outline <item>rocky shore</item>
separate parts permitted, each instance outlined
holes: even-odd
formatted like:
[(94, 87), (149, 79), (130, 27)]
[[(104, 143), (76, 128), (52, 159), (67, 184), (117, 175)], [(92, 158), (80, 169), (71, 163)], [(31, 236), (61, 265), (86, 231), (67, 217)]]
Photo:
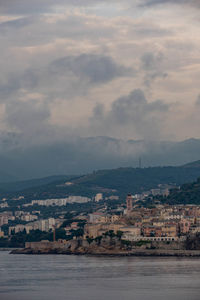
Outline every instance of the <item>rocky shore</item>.
[(134, 242), (124, 241), (120, 239), (116, 238), (105, 237), (100, 240), (87, 240), (81, 239), (66, 241), (61, 240), (54, 242), (47, 241), (35, 242), (26, 243), (25, 248), (23, 249), (15, 249), (10, 252), (12, 254), (54, 254), (77, 255), (116, 256), (165, 256), (196, 257), (200, 257), (200, 250), (199, 243), (187, 241), (185, 242), (181, 241), (165, 242), (156, 242), (144, 241)]
[(47, 249), (39, 250), (28, 248), (24, 248), (26, 249), (20, 249), (22, 250), (16, 249), (11, 251), (11, 254), (29, 254), (38, 255), (51, 254), (55, 254), (60, 255), (58, 254), (69, 255), (82, 255), (103, 256), (157, 256), (161, 257), (162, 256), (167, 257), (171, 256), (182, 257), (200, 257), (200, 250), (154, 250), (148, 249), (150, 250), (145, 249), (141, 250), (137, 249), (130, 251), (113, 251), (115, 250), (107, 251), (87, 251), (83, 252), (77, 251), (69, 251), (62, 249)]

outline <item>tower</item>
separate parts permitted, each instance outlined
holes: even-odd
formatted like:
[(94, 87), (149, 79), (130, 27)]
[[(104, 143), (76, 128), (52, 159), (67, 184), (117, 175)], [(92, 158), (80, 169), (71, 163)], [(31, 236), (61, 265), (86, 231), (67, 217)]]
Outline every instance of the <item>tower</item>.
[(133, 202), (132, 195), (130, 194), (128, 194), (126, 199), (127, 213), (131, 212), (133, 207), (133, 203), (132, 200)]
[(142, 166), (142, 160), (140, 156), (139, 158), (139, 167), (141, 170)]
[(57, 241), (56, 240), (56, 228), (54, 224), (53, 226), (53, 242)]

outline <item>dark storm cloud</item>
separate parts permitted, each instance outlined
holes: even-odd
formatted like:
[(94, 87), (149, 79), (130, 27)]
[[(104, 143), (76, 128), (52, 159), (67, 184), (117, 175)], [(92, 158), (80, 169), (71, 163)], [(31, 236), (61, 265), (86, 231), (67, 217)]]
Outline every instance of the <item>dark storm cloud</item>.
[(162, 101), (158, 100), (152, 102), (148, 102), (142, 90), (138, 89), (132, 91), (129, 95), (122, 97), (113, 102), (111, 108), (108, 112), (104, 112), (104, 108), (98, 104), (95, 108), (93, 116), (91, 120), (92, 126), (96, 124), (99, 126), (105, 127), (107, 132), (112, 131), (117, 131), (121, 128), (127, 128), (134, 133), (142, 138), (152, 138), (159, 137), (162, 133), (162, 126), (169, 110), (169, 106)]
[(164, 112), (168, 111), (168, 105), (163, 103), (161, 100), (153, 101), (155, 102), (148, 103), (142, 90), (138, 89), (137, 89), (133, 91), (127, 96), (123, 97), (121, 97), (112, 104), (112, 108), (110, 114), (116, 121), (123, 124), (124, 123), (141, 123), (146, 120), (151, 119), (152, 115), (153, 114), (159, 112)]
[(67, 56), (54, 61), (48, 65), (40, 68), (32, 68), (20, 73), (8, 74), (6, 82), (0, 82), (0, 95), (2, 96), (2, 100), (6, 97), (8, 97), (21, 89), (38, 92), (41, 91), (50, 97), (61, 95), (68, 95), (70, 96), (79, 94), (85, 92), (93, 86), (93, 85), (106, 83), (118, 77), (129, 76), (133, 73), (130, 69), (116, 63), (111, 57), (92, 54), (83, 54), (79, 56)]
[[(77, 56), (69, 56), (58, 59), (47, 65), (36, 68), (28, 69), (20, 73), (8, 74), (6, 82), (0, 82), (0, 92), (1, 100), (5, 105), (5, 122), (10, 129), (21, 132), (24, 137), (32, 136), (33, 139), (39, 139), (38, 130), (44, 136), (47, 132), (54, 131), (54, 128), (47, 124), (50, 118), (50, 105), (60, 96), (67, 100), (71, 100), (74, 96), (83, 95), (94, 86), (112, 81), (117, 77), (130, 75), (130, 70), (116, 63), (111, 57), (107, 56), (91, 54), (84, 54)], [(96, 110), (96, 114), (100, 117), (103, 113), (100, 106)], [(62, 136), (62, 132), (59, 134)]]
[(67, 74), (71, 72), (78, 77), (81, 78), (83, 77), (88, 79), (91, 83), (102, 83), (107, 82), (117, 77), (123, 76), (130, 75), (131, 70), (120, 65), (115, 62), (111, 57), (99, 55), (91, 54), (83, 54), (79, 56), (69, 56), (61, 58), (55, 61), (51, 64), (49, 69), (52, 74)]

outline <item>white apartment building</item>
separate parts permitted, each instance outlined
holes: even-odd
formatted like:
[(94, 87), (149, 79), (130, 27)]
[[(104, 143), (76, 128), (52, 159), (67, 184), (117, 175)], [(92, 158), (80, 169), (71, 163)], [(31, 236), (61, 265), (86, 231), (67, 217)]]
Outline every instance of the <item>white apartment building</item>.
[(64, 206), (68, 203), (86, 203), (90, 201), (91, 201), (91, 199), (87, 197), (77, 196), (70, 196), (66, 198), (53, 199), (37, 200), (32, 200), (31, 203), (28, 203), (23, 205), (24, 207), (31, 206), (35, 205), (36, 204), (40, 206)]
[(95, 202), (98, 202), (103, 199), (103, 194), (101, 193), (97, 193), (95, 197)]

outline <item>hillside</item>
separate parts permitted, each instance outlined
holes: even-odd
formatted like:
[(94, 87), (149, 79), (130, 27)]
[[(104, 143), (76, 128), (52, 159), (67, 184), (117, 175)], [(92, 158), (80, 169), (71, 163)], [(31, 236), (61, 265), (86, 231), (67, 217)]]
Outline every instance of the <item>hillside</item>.
[(85, 185), (89, 187), (95, 187), (93, 186), (101, 187), (109, 189), (113, 189), (125, 192), (129, 191), (132, 192), (139, 192), (142, 190), (147, 190), (150, 188), (155, 187), (159, 184), (166, 183), (173, 183), (180, 184), (191, 181), (195, 180), (200, 174), (200, 168), (187, 168), (187, 169), (180, 167), (153, 167), (151, 168), (122, 168), (110, 170), (104, 170), (98, 171), (88, 175), (73, 180), (74, 184), (78, 184)]
[(167, 197), (166, 202), (170, 204), (193, 204), (200, 205), (200, 178), (196, 181), (192, 183), (188, 183), (181, 186), (180, 190), (175, 190), (171, 191), (170, 195)]
[(183, 165), (184, 168), (200, 168), (200, 160), (196, 161)]
[[(0, 194), (1, 197), (14, 197), (24, 195), (26, 199), (38, 199), (66, 197), (68, 195), (79, 195), (93, 197), (96, 193), (101, 192), (105, 195), (111, 195), (116, 194), (123, 197), (129, 192), (133, 194), (137, 193), (157, 187), (158, 184), (172, 184), (174, 183), (180, 185), (184, 183), (193, 181), (200, 177), (200, 168), (169, 167), (153, 167), (151, 168), (121, 168), (109, 170), (101, 170), (90, 174), (69, 179), (69, 177), (57, 178), (57, 180), (53, 182), (48, 182), (48, 184), (41, 184), (37, 186), (28, 187), (29, 181), (26, 187), (21, 189), (15, 185), (8, 192), (8, 185), (1, 185), (1, 190), (5, 189)], [(66, 184), (69, 180), (70, 184)]]
[(21, 181), (3, 182), (0, 179), (0, 190), (6, 192), (8, 191), (13, 192), (20, 191), (26, 189), (43, 186), (52, 183), (59, 181), (59, 182), (61, 181), (70, 179), (70, 178), (74, 176), (60, 175), (56, 175), (58, 176), (51, 176), (42, 178), (38, 178), (34, 179)]

